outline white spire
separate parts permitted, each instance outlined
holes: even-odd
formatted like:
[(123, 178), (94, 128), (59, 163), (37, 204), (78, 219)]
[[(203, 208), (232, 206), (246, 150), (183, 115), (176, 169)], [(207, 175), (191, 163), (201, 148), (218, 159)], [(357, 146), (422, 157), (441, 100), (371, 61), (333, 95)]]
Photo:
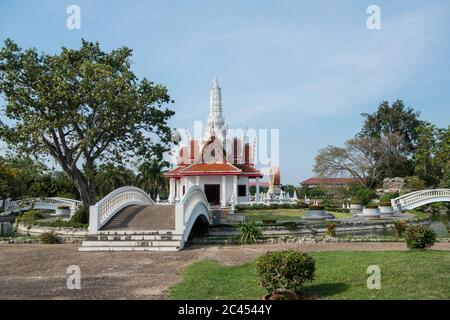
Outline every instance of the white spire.
[(219, 85), (217, 77), (214, 77), (213, 86), (210, 91), (210, 102), (208, 122), (208, 127), (218, 129), (224, 127), (225, 122), (222, 113), (222, 104), (221, 89)]

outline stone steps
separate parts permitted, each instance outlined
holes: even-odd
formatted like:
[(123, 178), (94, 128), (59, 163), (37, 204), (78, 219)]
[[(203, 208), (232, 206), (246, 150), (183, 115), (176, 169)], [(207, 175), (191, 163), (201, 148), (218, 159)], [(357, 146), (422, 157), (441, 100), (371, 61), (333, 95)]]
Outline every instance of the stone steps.
[(83, 246), (78, 249), (78, 251), (83, 252), (128, 252), (132, 251), (137, 252), (143, 252), (145, 251), (158, 252), (179, 251), (179, 249), (175, 247), (83, 247)]
[(111, 230), (105, 231), (107, 230), (102, 230), (98, 231), (98, 235), (160, 235), (158, 236), (167, 235), (174, 235), (174, 230), (142, 230), (122, 229), (119, 229), (115, 230)]
[(88, 252), (111, 251), (179, 251), (182, 247), (182, 234), (173, 234), (173, 230), (148, 230), (144, 231), (126, 230), (111, 230), (107, 231), (101, 231), (96, 235), (89, 235), (87, 241), (83, 241), (79, 250), (80, 251)]
[(165, 234), (159, 235), (136, 234), (116, 235), (107, 235), (102, 234), (96, 235), (88, 236), (88, 240), (109, 241), (161, 241), (182, 240), (182, 235)]
[(143, 240), (145, 241), (131, 241), (103, 240), (99, 240), (93, 241), (87, 240), (89, 241), (83, 241), (82, 246), (87, 247), (172, 247), (178, 247), (180, 243), (180, 240), (165, 241), (161, 240), (157, 241)]

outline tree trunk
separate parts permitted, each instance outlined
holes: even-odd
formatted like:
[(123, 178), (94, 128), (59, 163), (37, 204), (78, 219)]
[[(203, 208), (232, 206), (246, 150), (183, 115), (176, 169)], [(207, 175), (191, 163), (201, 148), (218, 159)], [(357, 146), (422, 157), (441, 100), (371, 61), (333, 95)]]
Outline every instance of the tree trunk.
[(72, 173), (71, 175), (73, 178), (77, 189), (80, 195), (80, 198), (82, 202), (83, 206), (86, 210), (88, 212), (91, 205), (95, 204), (95, 192), (89, 184), (87, 180), (81, 173), (78, 169), (75, 169)]

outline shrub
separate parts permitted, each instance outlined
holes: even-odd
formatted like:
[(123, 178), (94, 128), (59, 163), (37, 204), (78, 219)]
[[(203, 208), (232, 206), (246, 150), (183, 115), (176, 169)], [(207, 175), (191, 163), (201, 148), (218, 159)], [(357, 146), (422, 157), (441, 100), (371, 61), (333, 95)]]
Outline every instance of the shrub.
[(285, 222), (281, 224), (283, 226), (289, 230), (295, 230), (299, 227), (298, 226), (296, 222)]
[(332, 207), (333, 207), (333, 205), (330, 199), (328, 198), (323, 198), (321, 201), (321, 205), (326, 209), (328, 210), (329, 209)]
[(257, 243), (257, 239), (261, 237), (262, 235), (262, 228), (259, 226), (253, 221), (248, 221), (250, 222), (245, 222), (239, 225), (238, 228), (240, 232), (240, 243), (242, 244), (246, 244)]
[(327, 228), (326, 234), (331, 236), (334, 237), (336, 236), (336, 224), (334, 223), (330, 223), (326, 225), (326, 230)]
[(396, 230), (398, 236), (402, 236), (406, 230), (406, 229), (408, 225), (406, 221), (402, 220), (398, 221), (394, 221), (394, 226)]
[(71, 228), (82, 229), (86, 229), (88, 228), (88, 224), (84, 224), (71, 221), (65, 221), (59, 218), (54, 221), (34, 221), (33, 225), (50, 227), (63, 228)]
[(380, 202), (389, 202), (390, 204), (390, 200), (395, 198), (399, 197), (399, 192), (390, 192), (392, 193), (387, 193), (380, 197)]
[(389, 202), (380, 202), (379, 201), (378, 206), (386, 207), (390, 207), (391, 205), (391, 203)]
[(47, 244), (55, 244), (59, 243), (59, 239), (58, 238), (54, 232), (43, 232), (39, 237), (42, 243)]
[(262, 223), (265, 224), (276, 224), (277, 221), (275, 220), (270, 219), (269, 219), (262, 220)]
[(369, 204), (365, 206), (365, 208), (372, 209), (377, 209), (379, 207), (378, 204)]
[(324, 206), (318, 205), (310, 205), (309, 208), (311, 210), (324, 210), (325, 208)]
[(422, 225), (412, 225), (407, 227), (406, 232), (406, 236), (405, 240), (408, 248), (413, 249), (423, 249), (431, 247), (436, 241), (436, 233), (428, 228)]
[(261, 286), (265, 288), (269, 293), (274, 293), (285, 290), (299, 293), (304, 283), (314, 280), (315, 270), (315, 262), (313, 258), (305, 253), (298, 251), (291, 250), (287, 251), (270, 252), (260, 257), (256, 260), (256, 270), (257, 274), (261, 280)]
[(24, 213), (18, 215), (16, 218), (15, 222), (18, 224), (18, 223), (22, 223), (28, 226), (31, 226), (35, 221), (36, 220), (42, 218), (42, 215), (36, 211), (32, 209)]
[(80, 207), (71, 218), (70, 221), (71, 222), (77, 224), (87, 224), (89, 223), (89, 219), (87, 210), (83, 207)]

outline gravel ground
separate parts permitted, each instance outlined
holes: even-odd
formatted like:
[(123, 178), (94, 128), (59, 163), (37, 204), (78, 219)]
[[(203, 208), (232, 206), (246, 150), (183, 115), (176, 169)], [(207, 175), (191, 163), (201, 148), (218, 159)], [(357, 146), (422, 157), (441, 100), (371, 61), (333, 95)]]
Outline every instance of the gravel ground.
[[(321, 243), (313, 244), (307, 243), (293, 244), (272, 244), (241, 246), (223, 246), (191, 247), (180, 252), (128, 252), (118, 253), (104, 252), (94, 253), (77, 251), (78, 245), (74, 244), (52, 245), (33, 244), (19, 245), (0, 245), (0, 299), (166, 299), (169, 287), (181, 280), (180, 273), (187, 264), (204, 259), (214, 259), (225, 265), (236, 265), (253, 259), (268, 251), (284, 250), (292, 248), (309, 252), (316, 251), (354, 250), (365, 251), (406, 250), (405, 245), (401, 243)], [(79, 265), (81, 272), (81, 290), (69, 290), (66, 285), (67, 277), (66, 270), (71, 265)], [(450, 250), (450, 243), (438, 243), (432, 248), (439, 250)]]

